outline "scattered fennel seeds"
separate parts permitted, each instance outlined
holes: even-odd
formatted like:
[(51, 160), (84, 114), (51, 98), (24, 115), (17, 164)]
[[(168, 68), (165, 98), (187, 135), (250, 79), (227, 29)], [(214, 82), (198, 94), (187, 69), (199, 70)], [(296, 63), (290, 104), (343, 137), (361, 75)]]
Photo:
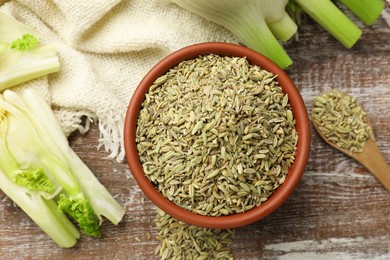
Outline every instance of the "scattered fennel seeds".
[(186, 209), (203, 215), (218, 216), (245, 212), (262, 203), (284, 182), (288, 171), (294, 160), (298, 138), (295, 123), (287, 95), (283, 93), (273, 74), (258, 67), (250, 65), (246, 58), (226, 57), (207, 55), (183, 62), (156, 80), (147, 94), (142, 106), (138, 120), (136, 141), (141, 163), (145, 174), (163, 195), (178, 205)]
[(355, 98), (345, 93), (343, 93), (335, 89), (330, 89), (315, 99), (312, 114), (312, 120), (317, 124), (319, 131), (327, 137), (327, 139), (339, 147), (349, 150), (351, 152), (361, 152), (367, 140), (373, 137), (372, 129), (368, 123), (368, 118), (366, 113), (358, 103)]
[(224, 260), (233, 259), (233, 255), (230, 248), (234, 234), (234, 230), (225, 229), (227, 230), (202, 228), (184, 223), (173, 218), (158, 208), (157, 213), (156, 226), (158, 230), (158, 234), (157, 238), (160, 242), (154, 253), (163, 260), (165, 259), (180, 260), (195, 260), (217, 259)]

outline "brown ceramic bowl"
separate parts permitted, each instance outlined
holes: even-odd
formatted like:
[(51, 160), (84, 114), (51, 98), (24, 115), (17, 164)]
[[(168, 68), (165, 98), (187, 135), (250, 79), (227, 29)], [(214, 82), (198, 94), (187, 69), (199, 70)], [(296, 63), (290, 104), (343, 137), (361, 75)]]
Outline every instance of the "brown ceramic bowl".
[[(271, 61), (259, 53), (239, 45), (213, 42), (197, 44), (186, 47), (171, 54), (155, 65), (139, 84), (129, 104), (125, 122), (124, 133), (124, 140), (127, 162), (133, 175), (139, 186), (149, 199), (161, 209), (173, 217), (187, 223), (198, 226), (210, 228), (234, 228), (243, 226), (257, 221), (265, 217), (280, 207), (293, 191), (300, 180), (305, 168), (308, 158), (310, 146), (310, 136), (309, 121), (306, 108), (303, 100), (295, 85), (285, 72)], [(267, 201), (256, 207), (244, 213), (216, 217), (200, 215), (182, 208), (165, 198), (155, 187), (144, 174), (137, 152), (135, 137), (136, 136), (137, 120), (145, 95), (154, 81), (160, 76), (164, 74), (171, 68), (175, 66), (182, 61), (192, 59), (202, 55), (206, 55), (212, 53), (223, 56), (247, 57), (248, 61), (252, 64), (258, 65), (262, 68), (278, 76), (277, 80), (285, 93), (288, 93), (289, 99), (296, 122), (296, 126), (299, 138), (295, 161), (289, 171), (284, 183), (269, 197)]]

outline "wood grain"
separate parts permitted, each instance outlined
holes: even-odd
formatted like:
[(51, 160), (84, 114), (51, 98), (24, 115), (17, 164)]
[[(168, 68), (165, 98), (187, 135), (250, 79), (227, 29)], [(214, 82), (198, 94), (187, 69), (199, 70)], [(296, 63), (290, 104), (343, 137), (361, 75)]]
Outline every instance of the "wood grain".
[[(377, 257), (381, 259), (390, 258), (390, 195), (375, 178), (362, 166), (352, 159), (330, 147), (312, 130), (311, 154), (305, 173), (297, 189), (282, 207), (264, 219), (252, 225), (237, 229), (232, 248), (236, 259), (370, 259)], [(102, 227), (103, 238), (99, 239), (91, 239), (83, 236), (75, 248), (69, 249), (60, 249), (16, 206), (0, 191), (0, 259), (159, 259), (153, 254), (158, 242), (155, 238), (156, 232), (154, 225), (155, 207), (142, 193), (133, 178), (126, 164), (107, 158), (107, 153), (103, 150), (97, 150), (98, 131), (95, 125), (86, 135), (76, 134), (69, 139), (73, 148), (107, 188), (126, 208), (126, 214), (123, 221), (117, 227), (105, 221)], [(385, 160), (390, 164), (390, 32), (389, 21), (382, 17), (372, 28), (364, 27), (364, 36), (350, 51), (346, 49), (315, 25), (311, 24), (302, 28), (299, 42), (290, 43), (286, 48), (294, 61), (294, 65), (287, 71), (298, 87), (309, 110), (315, 96), (330, 87), (335, 87), (348, 92), (357, 97), (371, 118), (378, 144)], [(387, 1), (385, 15), (390, 14), (390, 7)]]

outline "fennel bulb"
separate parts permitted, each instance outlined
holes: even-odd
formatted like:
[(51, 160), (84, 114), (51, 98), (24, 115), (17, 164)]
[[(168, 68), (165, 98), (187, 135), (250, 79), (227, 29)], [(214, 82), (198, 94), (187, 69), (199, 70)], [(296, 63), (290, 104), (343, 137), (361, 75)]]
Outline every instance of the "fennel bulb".
[(285, 10), (288, 0), (224, 0), (215, 0), (211, 1), (207, 0), (172, 0), (177, 4), (182, 7), (209, 20), (225, 27), (238, 37), (246, 46), (259, 52), (273, 61), (282, 68), (285, 68), (292, 64), (292, 61), (278, 40), (275, 35), (282, 41), (286, 41), (292, 37), (297, 30), (297, 26), (289, 16)]

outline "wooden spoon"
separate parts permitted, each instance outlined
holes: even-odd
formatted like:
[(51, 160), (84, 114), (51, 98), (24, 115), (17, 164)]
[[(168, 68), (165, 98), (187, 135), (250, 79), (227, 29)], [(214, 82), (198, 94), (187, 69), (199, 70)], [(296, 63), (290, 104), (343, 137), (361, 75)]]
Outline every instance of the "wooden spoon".
[[(327, 139), (329, 138), (322, 134), (317, 125), (313, 120), (314, 127), (322, 138), (330, 145), (340, 151), (353, 158), (357, 161), (363, 165), (377, 178), (388, 191), (390, 191), (390, 168), (384, 159), (378, 147), (376, 142), (373, 138), (369, 138), (363, 148), (363, 152), (352, 152), (347, 149), (341, 148), (336, 145)], [(370, 127), (372, 128), (370, 121), (369, 123)]]

